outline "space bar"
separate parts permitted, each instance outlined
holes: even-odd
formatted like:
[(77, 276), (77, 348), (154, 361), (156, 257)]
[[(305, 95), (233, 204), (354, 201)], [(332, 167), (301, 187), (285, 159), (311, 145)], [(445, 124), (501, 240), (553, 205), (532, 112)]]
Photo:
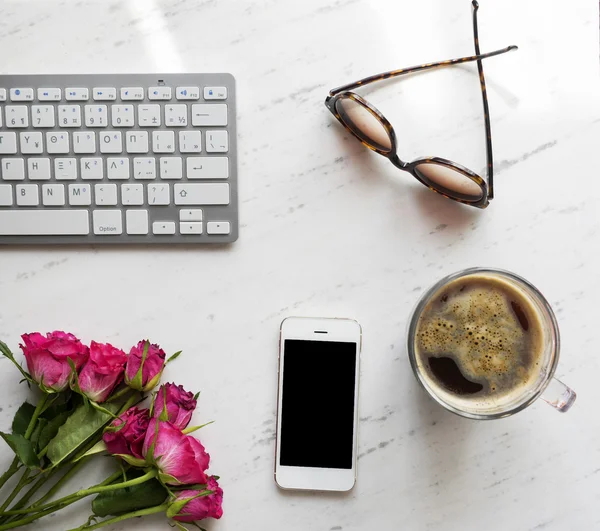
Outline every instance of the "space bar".
[(46, 210), (38, 209), (34, 210), (0, 211), (0, 235), (16, 236), (37, 235), (87, 235), (90, 231), (88, 210)]

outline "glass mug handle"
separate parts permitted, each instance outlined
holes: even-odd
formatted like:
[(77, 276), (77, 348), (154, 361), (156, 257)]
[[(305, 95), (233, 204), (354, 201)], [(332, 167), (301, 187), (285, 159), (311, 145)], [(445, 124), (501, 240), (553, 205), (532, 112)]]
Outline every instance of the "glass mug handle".
[(556, 378), (552, 378), (552, 379), (540, 398), (560, 412), (567, 412), (575, 402), (577, 394), (573, 390)]

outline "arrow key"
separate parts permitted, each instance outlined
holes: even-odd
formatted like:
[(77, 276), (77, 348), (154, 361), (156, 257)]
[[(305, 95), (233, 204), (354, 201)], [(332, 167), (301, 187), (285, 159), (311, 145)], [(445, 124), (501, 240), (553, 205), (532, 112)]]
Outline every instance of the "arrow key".
[(176, 229), (175, 222), (171, 221), (156, 221), (152, 223), (153, 234), (158, 235), (171, 235), (175, 234)]

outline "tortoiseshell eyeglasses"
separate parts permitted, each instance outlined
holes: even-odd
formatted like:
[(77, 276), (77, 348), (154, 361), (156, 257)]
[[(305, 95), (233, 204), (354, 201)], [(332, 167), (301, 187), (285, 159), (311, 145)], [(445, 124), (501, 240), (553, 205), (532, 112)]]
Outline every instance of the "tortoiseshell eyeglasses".
[[(386, 157), (399, 169), (410, 172), (416, 179), (432, 190), (450, 199), (479, 208), (486, 208), (494, 195), (493, 182), (493, 162), (490, 117), (484, 74), (481, 60), (515, 50), (518, 46), (512, 46), (484, 54), (480, 52), (477, 20), (478, 2), (473, 0), (473, 27), (475, 50), (476, 55), (381, 73), (331, 90), (325, 101), (325, 105), (345, 128), (368, 148)], [(477, 60), (483, 103), (485, 125), (487, 161), (487, 181), (462, 165), (439, 157), (423, 157), (410, 162), (401, 161), (397, 153), (396, 135), (390, 122), (372, 105), (352, 90), (374, 82), (402, 75), (429, 69), (453, 65)]]

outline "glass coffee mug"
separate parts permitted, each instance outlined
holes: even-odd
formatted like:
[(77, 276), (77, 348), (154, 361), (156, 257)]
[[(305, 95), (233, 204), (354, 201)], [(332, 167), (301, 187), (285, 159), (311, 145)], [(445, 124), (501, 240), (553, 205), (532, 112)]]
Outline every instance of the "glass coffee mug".
[(506, 417), (523, 410), (540, 397), (559, 411), (565, 412), (574, 404), (576, 393), (553, 376), (559, 360), (560, 342), (558, 324), (549, 303), (535, 287), (523, 278), (504, 270), (485, 268), (470, 268), (445, 277), (429, 289), (418, 302), (410, 321), (408, 332), (408, 355), (416, 378), (430, 395), (441, 405), (453, 413), (472, 419), (493, 419)]

